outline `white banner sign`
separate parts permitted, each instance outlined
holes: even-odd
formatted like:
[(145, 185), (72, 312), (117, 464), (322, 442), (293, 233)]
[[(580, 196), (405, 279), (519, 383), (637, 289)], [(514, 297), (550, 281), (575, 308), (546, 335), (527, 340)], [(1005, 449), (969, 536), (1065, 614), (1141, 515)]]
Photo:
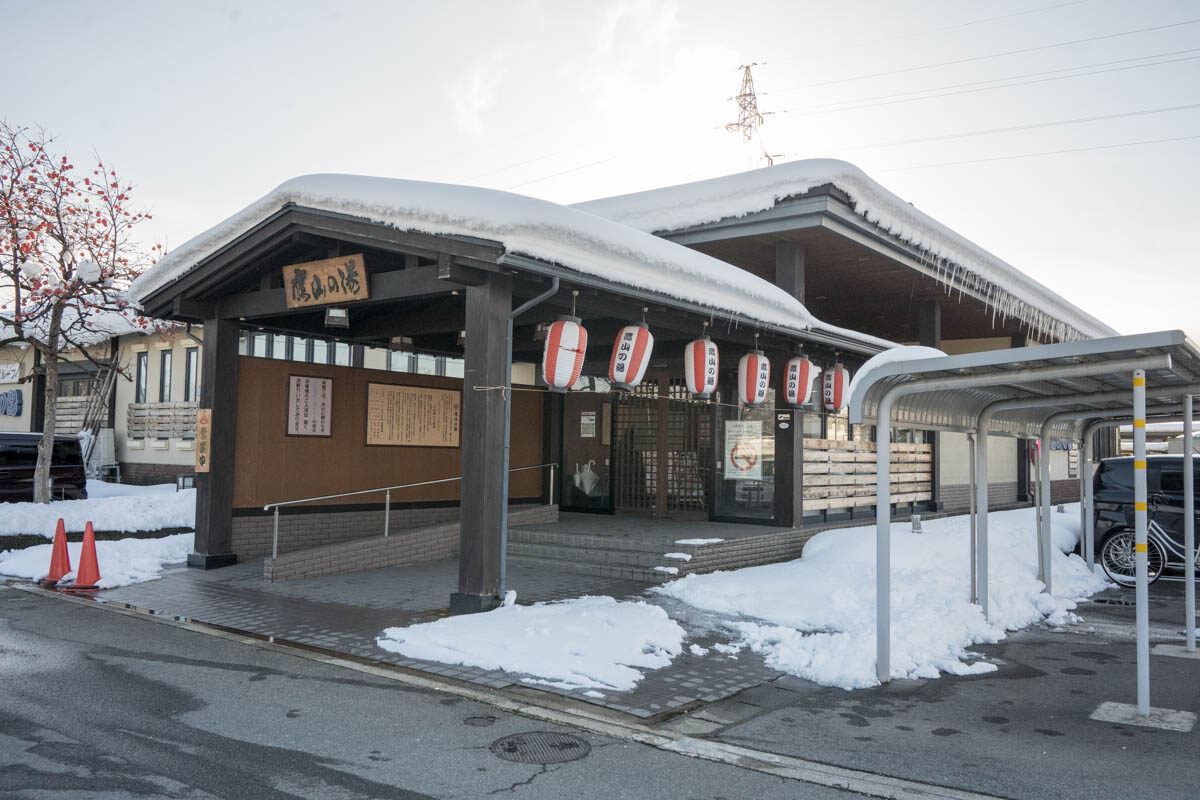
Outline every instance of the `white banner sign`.
[(327, 437), (331, 436), (332, 393), (332, 379), (295, 375), (289, 375), (287, 435), (296, 436), (316, 436)]
[(15, 383), (19, 381), (20, 377), (20, 364), (16, 362), (0, 363), (0, 383)]
[(757, 481), (762, 479), (762, 420), (751, 421), (725, 421), (724, 464), (724, 475), (726, 480), (753, 480)]

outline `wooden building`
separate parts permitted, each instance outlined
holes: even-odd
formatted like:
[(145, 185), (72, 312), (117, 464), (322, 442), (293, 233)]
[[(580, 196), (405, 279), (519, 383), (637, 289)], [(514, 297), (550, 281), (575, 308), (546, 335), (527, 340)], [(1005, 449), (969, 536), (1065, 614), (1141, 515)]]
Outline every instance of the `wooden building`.
[[(393, 523), (459, 520), (460, 580), (451, 608), (483, 610), (498, 602), (502, 539), (510, 506), (558, 504), (564, 509), (685, 519), (759, 522), (790, 530), (817, 514), (822, 521), (871, 511), (874, 481), (872, 431), (816, 404), (794, 408), (782, 402), (779, 377), (787, 360), (800, 351), (818, 365), (856, 367), (899, 340), (931, 344), (1089, 337), (1108, 330), (1043, 289), (1008, 298), (936, 249), (911, 243), (911, 225), (880, 226), (878, 214), (901, 202), (872, 182), (854, 199), (830, 162), (813, 162), (816, 177), (766, 170), (715, 182), (568, 207), (486, 189), (333, 175), (298, 178), (174, 251), (136, 283), (133, 290), (148, 314), (203, 325), (203, 372), (197, 440), (197, 530), (193, 566), (211, 567), (270, 552), (269, 503), (330, 495), (283, 516), (289, 542), (314, 544), (376, 533), (382, 513)], [(589, 333), (581, 379), (567, 392), (550, 392), (529, 368), (509, 387), (509, 365), (540, 362), (547, 323), (561, 316), (578, 317)], [(893, 502), (898, 513), (938, 502), (937, 442), (915, 434), (893, 448)], [(612, 392), (607, 376), (614, 339), (624, 325), (647, 324), (655, 341), (644, 381), (631, 392)], [(301, 363), (238, 353), (247, 330), (294, 343), (335, 342), (359, 354), (348, 365)], [(721, 354), (717, 391), (709, 401), (694, 400), (684, 382), (683, 351), (688, 342), (706, 335), (716, 342)], [(386, 352), (462, 360), (462, 377), (371, 369), (362, 353)], [(737, 400), (738, 359), (760, 349), (775, 367), (766, 402), (749, 409)], [(694, 219), (646, 212), (689, 205), (702, 207)], [(387, 497), (344, 493), (418, 483)], [(946, 232), (947, 252), (974, 254)], [(806, 301), (838, 322), (833, 325), (808, 312)], [(557, 466), (507, 473), (506, 468)]]

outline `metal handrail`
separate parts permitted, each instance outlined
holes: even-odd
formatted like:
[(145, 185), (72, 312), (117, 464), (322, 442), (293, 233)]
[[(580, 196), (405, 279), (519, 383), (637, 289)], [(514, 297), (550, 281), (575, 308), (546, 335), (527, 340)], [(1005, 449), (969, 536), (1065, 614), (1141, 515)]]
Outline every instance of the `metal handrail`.
[[(272, 559), (278, 556), (279, 509), (284, 506), (297, 505), (316, 501), (384, 492), (385, 498), (383, 537), (389, 536), (390, 506), (391, 491), (395, 490), (461, 481), (463, 476), (410, 483), (372, 489), (347, 492), (279, 502), (264, 505), (263, 511), (273, 510), (273, 526)], [(508, 469), (508, 473), (536, 469), (549, 468), (549, 504), (553, 506), (555, 489), (555, 479), (557, 463), (547, 463)]]

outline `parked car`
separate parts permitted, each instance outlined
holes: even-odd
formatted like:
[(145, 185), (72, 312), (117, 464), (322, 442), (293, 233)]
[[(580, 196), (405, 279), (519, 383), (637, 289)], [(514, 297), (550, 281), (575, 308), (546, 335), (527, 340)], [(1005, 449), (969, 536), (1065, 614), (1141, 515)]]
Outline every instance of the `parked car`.
[[(1093, 482), (1096, 556), (1110, 578), (1119, 584), (1129, 586), (1135, 583), (1133, 457), (1102, 459)], [(1166, 569), (1183, 569), (1184, 563), (1183, 455), (1158, 455), (1148, 457), (1146, 474), (1148, 507), (1147, 552), (1148, 579), (1154, 582)], [(1194, 466), (1195, 486), (1200, 487), (1200, 457), (1196, 457)], [(1200, 529), (1200, 513), (1195, 518)]]
[[(33, 501), (34, 473), (37, 461), (37, 453), (42, 434), (0, 432), (0, 502)], [(75, 436), (55, 436), (50, 474), (51, 482), (51, 495), (53, 499), (87, 499), (86, 476), (79, 441)]]

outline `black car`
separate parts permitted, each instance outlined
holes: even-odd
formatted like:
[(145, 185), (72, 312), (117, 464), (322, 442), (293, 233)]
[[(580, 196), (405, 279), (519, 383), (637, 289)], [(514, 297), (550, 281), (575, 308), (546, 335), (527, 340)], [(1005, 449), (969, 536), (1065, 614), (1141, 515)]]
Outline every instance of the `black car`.
[[(38, 447), (42, 434), (0, 432), (0, 502), (33, 501), (34, 473), (37, 461)], [(75, 436), (55, 436), (50, 474), (52, 499), (87, 499), (86, 476), (79, 441)]]
[[(1129, 586), (1135, 583), (1134, 552), (1134, 514), (1133, 457), (1103, 459), (1096, 472), (1093, 485), (1096, 555), (1107, 575), (1118, 584)], [(1148, 506), (1147, 551), (1148, 579), (1153, 582), (1167, 569), (1182, 569), (1184, 565), (1184, 502), (1183, 493), (1184, 459), (1182, 455), (1148, 456), (1146, 473)], [(1194, 459), (1195, 486), (1200, 487), (1200, 456)]]

